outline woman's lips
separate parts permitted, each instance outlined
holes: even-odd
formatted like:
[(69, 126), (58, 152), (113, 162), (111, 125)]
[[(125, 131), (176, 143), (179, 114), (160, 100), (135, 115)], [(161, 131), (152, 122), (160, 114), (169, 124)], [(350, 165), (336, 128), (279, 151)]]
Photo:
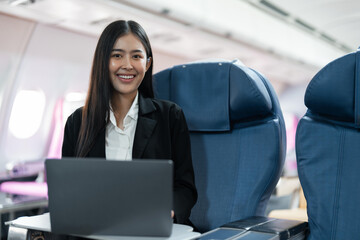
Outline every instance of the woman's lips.
[(117, 74), (117, 76), (121, 81), (126, 82), (131, 82), (135, 77), (135, 75), (129, 75)]

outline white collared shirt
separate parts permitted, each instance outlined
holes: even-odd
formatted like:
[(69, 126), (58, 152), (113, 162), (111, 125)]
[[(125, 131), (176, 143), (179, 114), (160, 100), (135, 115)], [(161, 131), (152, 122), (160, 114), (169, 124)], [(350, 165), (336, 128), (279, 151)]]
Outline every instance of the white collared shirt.
[(132, 160), (132, 154), (133, 144), (137, 122), (139, 109), (138, 102), (138, 92), (130, 108), (123, 121), (124, 130), (118, 127), (117, 128), (116, 119), (112, 110), (110, 110), (110, 121), (107, 126), (106, 129), (105, 145), (106, 151), (106, 159), (113, 160), (125, 160), (129, 161)]

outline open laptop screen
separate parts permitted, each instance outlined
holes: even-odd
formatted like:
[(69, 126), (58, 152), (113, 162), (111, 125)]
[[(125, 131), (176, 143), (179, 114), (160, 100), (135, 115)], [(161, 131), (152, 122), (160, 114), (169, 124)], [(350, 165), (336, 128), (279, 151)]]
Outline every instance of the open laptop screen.
[(49, 202), (49, 207), (52, 232), (63, 234), (94, 235), (154, 236), (170, 236), (172, 228), (172, 221), (171, 217), (173, 184), (173, 168), (171, 160), (148, 160), (116, 161), (101, 159), (81, 158), (64, 158), (60, 159), (46, 159), (45, 166), (47, 175)]

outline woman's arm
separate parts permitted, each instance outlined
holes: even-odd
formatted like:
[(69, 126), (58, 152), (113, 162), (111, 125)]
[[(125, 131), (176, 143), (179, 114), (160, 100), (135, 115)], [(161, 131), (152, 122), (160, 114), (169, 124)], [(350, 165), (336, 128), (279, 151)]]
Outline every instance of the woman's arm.
[(75, 155), (75, 150), (78, 136), (81, 123), (82, 108), (79, 108), (72, 114), (68, 117), (64, 130), (64, 135), (62, 149), (62, 157), (74, 157)]
[(186, 121), (185, 117), (182, 110), (176, 106), (173, 112), (173, 117), (171, 126), (172, 128), (172, 158), (174, 162), (174, 203), (175, 221), (178, 223), (187, 223), (192, 208), (196, 202), (197, 198), (197, 193), (195, 185), (194, 174), (192, 162), (190, 138)]

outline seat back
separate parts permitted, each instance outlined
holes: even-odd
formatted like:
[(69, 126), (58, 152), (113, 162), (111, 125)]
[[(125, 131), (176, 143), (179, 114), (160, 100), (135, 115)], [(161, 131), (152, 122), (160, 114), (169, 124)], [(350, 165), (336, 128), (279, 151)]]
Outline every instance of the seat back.
[(175, 66), (154, 75), (154, 91), (157, 98), (170, 100), (178, 104), (183, 110), (189, 127), (196, 186), (198, 191), (198, 200), (192, 211), (190, 219), (201, 232), (210, 230), (229, 222), (253, 216), (264, 216), (266, 205), (278, 181), (284, 162), (286, 146), (285, 129), (283, 118), (276, 94), (267, 79), (259, 73), (243, 65), (238, 61), (217, 60), (208, 62), (198, 62)]
[(297, 128), (296, 143), (296, 149), (299, 177), (307, 202), (307, 209), (310, 232), (309, 239), (360, 239), (360, 191), (359, 187), (360, 177), (360, 80), (360, 52), (356, 51), (331, 62), (318, 72), (308, 85), (305, 95), (305, 104), (308, 109), (305, 115), (300, 121)]

